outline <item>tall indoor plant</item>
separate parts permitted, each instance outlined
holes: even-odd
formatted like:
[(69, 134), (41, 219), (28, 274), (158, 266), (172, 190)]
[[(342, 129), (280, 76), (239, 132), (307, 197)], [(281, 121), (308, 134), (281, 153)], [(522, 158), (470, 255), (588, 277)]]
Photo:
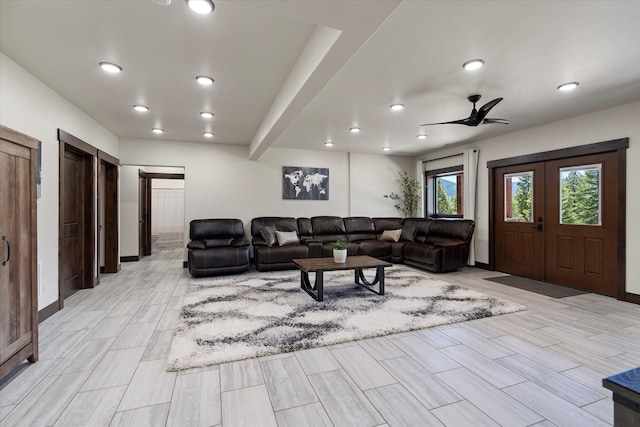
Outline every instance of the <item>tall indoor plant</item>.
[(389, 198), (395, 202), (394, 207), (402, 213), (404, 217), (412, 217), (417, 209), (421, 194), (421, 184), (415, 179), (409, 176), (405, 170), (398, 173), (396, 181), (400, 186), (401, 190), (400, 194), (392, 192), (390, 194), (384, 195), (385, 198)]

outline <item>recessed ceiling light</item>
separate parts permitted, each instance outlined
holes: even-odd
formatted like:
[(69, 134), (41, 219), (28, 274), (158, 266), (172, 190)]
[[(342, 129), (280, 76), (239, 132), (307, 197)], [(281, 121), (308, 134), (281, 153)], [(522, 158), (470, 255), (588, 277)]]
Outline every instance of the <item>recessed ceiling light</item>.
[(210, 132), (204, 132), (203, 135), (204, 137), (209, 138), (213, 137), (214, 135), (214, 133)]
[(417, 138), (421, 140), (422, 140), (427, 138), (427, 135), (425, 134), (421, 134), (417, 135)]
[(207, 86), (211, 85), (214, 83), (214, 79), (210, 77), (206, 76), (197, 76), (196, 79), (197, 82), (202, 85)]
[(122, 72), (123, 68), (118, 65), (113, 63), (105, 62), (99, 62), (99, 66), (105, 71), (111, 73), (118, 73)]
[(576, 88), (579, 84), (579, 82), (569, 82), (558, 86), (557, 89), (561, 91), (570, 91)]
[(215, 8), (214, 4), (212, 0), (186, 0), (188, 5), (191, 10), (197, 13), (202, 14), (207, 14), (212, 12)]
[(351, 127), (350, 130), (350, 132), (355, 133), (359, 133), (361, 130), (361, 128), (357, 127)]
[(335, 144), (331, 141), (327, 141), (323, 144), (327, 147), (331, 147)]
[(484, 66), (485, 62), (484, 60), (480, 59), (474, 59), (464, 63), (463, 66), (464, 69), (470, 71), (476, 70)]
[(149, 111), (149, 107), (142, 105), (135, 105), (133, 106), (134, 110), (135, 110), (139, 112), (145, 112)]
[(160, 128), (153, 128), (152, 131), (153, 133), (160, 134), (164, 133), (164, 130)]
[(210, 112), (200, 112), (200, 115), (201, 117), (206, 119), (213, 118), (214, 114)]
[(404, 105), (402, 104), (392, 104), (390, 107), (391, 110), (395, 111), (399, 111), (404, 109)]
[(381, 150), (385, 151), (389, 151), (392, 149), (388, 146), (385, 146), (381, 148), (383, 149)]

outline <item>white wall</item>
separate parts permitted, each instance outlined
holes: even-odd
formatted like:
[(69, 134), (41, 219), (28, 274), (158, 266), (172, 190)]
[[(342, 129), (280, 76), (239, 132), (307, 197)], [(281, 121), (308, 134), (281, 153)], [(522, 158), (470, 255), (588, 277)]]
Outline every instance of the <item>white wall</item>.
[(118, 157), (118, 140), (116, 136), (54, 91), (0, 51), (0, 124), (26, 134), (42, 141), (42, 197), (37, 201), (38, 253), (38, 260), (41, 264), (41, 273), (38, 306), (40, 310), (58, 300), (58, 185), (59, 169), (58, 165), (59, 145), (57, 138), (58, 127), (113, 156)]
[[(180, 165), (185, 167), (185, 231), (191, 219), (208, 218), (239, 218), (245, 223), (245, 235), (249, 236), (251, 219), (260, 216), (280, 216), (309, 217), (323, 215), (347, 216), (354, 215), (379, 216), (399, 216), (390, 202), (381, 196), (391, 191), (397, 191), (393, 184), (393, 178), (402, 167), (407, 167), (407, 172), (413, 176), (415, 167), (414, 159), (389, 156), (356, 155), (328, 150), (318, 151), (271, 148), (257, 161), (248, 160), (248, 147), (216, 144), (145, 140), (120, 140), (120, 162), (171, 166)], [(282, 166), (320, 167), (329, 169), (329, 201), (282, 200)], [(137, 244), (125, 240), (135, 238), (136, 233), (127, 232), (123, 223), (122, 232), (123, 255), (127, 255), (125, 248), (133, 249)], [(123, 190), (122, 208), (123, 220), (127, 201)], [(122, 178), (124, 187), (126, 178), (124, 172)], [(391, 183), (385, 181), (392, 176)]]
[(628, 137), (630, 146), (627, 152), (627, 174), (626, 273), (626, 291), (640, 295), (640, 263), (636, 262), (640, 257), (640, 223), (634, 219), (640, 208), (640, 191), (636, 190), (640, 179), (640, 102), (636, 102), (553, 123), (466, 145), (435, 152), (419, 157), (418, 160), (428, 160), (460, 152), (465, 148), (479, 148), (478, 187), (478, 195), (477, 204), (478, 210), (475, 248), (477, 261), (487, 263), (489, 259), (488, 200), (488, 176), (487, 161), (594, 143)]
[(399, 171), (406, 171), (411, 177), (415, 177), (415, 163), (413, 158), (381, 155), (356, 154), (352, 153), (350, 157), (350, 212), (350, 216), (395, 217), (403, 215), (395, 208), (393, 201), (383, 196), (392, 192), (399, 194), (402, 190), (397, 182)]

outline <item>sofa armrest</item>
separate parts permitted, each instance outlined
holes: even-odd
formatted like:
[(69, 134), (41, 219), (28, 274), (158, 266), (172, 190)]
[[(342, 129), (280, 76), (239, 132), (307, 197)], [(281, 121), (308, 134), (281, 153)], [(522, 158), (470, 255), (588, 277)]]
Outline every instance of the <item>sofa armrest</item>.
[(247, 240), (243, 238), (236, 238), (231, 241), (231, 247), (245, 247), (250, 245), (250, 242)]
[(188, 249), (205, 249), (206, 247), (205, 242), (200, 240), (193, 240), (195, 241), (190, 241), (187, 246)]

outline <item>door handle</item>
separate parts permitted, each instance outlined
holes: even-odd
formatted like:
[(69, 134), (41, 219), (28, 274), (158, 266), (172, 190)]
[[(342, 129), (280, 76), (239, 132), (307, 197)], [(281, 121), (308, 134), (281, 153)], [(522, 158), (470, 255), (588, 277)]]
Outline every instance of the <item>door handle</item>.
[(538, 225), (531, 226), (531, 228), (536, 229), (539, 231), (542, 231), (543, 229), (543, 228), (542, 224), (536, 224)]
[(2, 266), (4, 266), (9, 262), (10, 258), (10, 241), (5, 237), (7, 236), (2, 236), (2, 241), (5, 242), (6, 242), (7, 248), (7, 256), (6, 260), (2, 261)]

